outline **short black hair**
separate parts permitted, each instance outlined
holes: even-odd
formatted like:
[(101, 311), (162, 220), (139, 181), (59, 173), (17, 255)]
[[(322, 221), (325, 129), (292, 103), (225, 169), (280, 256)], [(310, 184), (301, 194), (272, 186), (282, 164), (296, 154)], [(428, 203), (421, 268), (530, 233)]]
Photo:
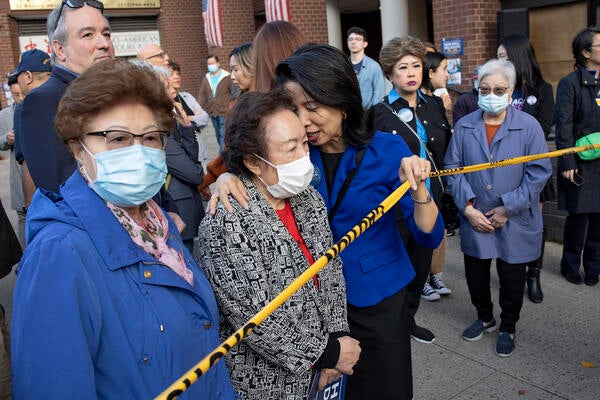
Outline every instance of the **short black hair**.
[(306, 44), (297, 49), (291, 56), (281, 62), (276, 69), (275, 83), (278, 90), (284, 90), (284, 85), (289, 82), (294, 82), (299, 84), (305, 92), (317, 102), (344, 112), (345, 117), (342, 121), (342, 138), (346, 144), (357, 146), (365, 145), (370, 141), (371, 135), (366, 133), (363, 127), (363, 116), (362, 99), (357, 77), (347, 56), (336, 48), (328, 45), (312, 44)]
[(281, 96), (275, 92), (249, 92), (241, 95), (227, 116), (226, 123), (224, 150), (222, 156), (228, 171), (237, 175), (242, 174), (251, 174), (244, 163), (245, 157), (254, 154), (267, 159), (267, 149), (263, 119), (283, 110), (295, 111), (293, 107), (287, 98)]
[(366, 43), (367, 41), (368, 43), (368, 39), (366, 31), (362, 28), (354, 26), (347, 30), (347, 34), (346, 36), (347, 38), (353, 33), (357, 35), (361, 35)]
[(600, 31), (596, 26), (591, 26), (583, 30), (578, 33), (573, 40), (572, 45), (572, 49), (573, 55), (575, 59), (575, 67), (585, 68), (587, 59), (583, 56), (582, 51), (585, 50), (590, 51), (593, 43), (593, 36), (600, 33)]
[(218, 56), (213, 54), (209, 54), (206, 58), (207, 62), (210, 58), (214, 58), (217, 62), (220, 62)]
[(169, 59), (168, 66), (171, 70), (176, 71), (180, 73), (181, 72), (181, 68), (179, 64)]

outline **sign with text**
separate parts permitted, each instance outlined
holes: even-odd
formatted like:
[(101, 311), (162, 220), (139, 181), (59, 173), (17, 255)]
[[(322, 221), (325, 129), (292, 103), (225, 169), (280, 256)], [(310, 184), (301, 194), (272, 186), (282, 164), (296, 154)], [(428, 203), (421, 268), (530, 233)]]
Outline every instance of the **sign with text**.
[[(135, 56), (140, 48), (147, 44), (156, 43), (160, 43), (158, 31), (137, 31), (133, 32), (112, 32), (111, 37), (115, 50), (116, 57), (124, 57)], [(20, 48), (21, 52), (37, 48), (50, 54), (51, 50), (47, 35), (19, 36)]]
[(442, 53), (448, 57), (462, 55), (464, 54), (464, 47), (462, 38), (452, 38), (448, 39), (444, 38), (442, 40)]
[[(61, 2), (61, 0), (10, 0), (9, 4), (12, 11), (33, 10), (51, 10), (57, 7)], [(107, 9), (117, 9), (140, 8), (160, 8), (160, 0), (103, 0), (104, 8)]]

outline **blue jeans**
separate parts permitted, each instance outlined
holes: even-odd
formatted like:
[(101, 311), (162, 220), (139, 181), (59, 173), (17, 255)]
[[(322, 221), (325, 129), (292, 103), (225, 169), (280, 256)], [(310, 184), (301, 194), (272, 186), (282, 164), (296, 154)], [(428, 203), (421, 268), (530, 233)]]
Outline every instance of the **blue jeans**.
[(219, 148), (219, 153), (220, 151), (221, 153), (224, 140), (225, 128), (225, 117), (223, 116), (211, 116), (211, 121), (214, 128), (217, 141)]

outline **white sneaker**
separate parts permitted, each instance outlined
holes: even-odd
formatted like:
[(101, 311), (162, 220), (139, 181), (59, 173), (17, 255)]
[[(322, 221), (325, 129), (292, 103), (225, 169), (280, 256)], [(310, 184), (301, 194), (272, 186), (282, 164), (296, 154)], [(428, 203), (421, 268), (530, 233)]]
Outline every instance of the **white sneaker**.
[(430, 301), (435, 301), (440, 299), (441, 298), (440, 294), (433, 289), (428, 282), (426, 282), (423, 288), (421, 293), (421, 297), (423, 300)]
[(429, 283), (430, 285), (438, 294), (443, 295), (447, 295), (452, 293), (452, 290), (446, 286), (446, 284), (442, 281), (441, 277), (442, 273), (437, 273), (439, 274), (434, 274), (430, 276)]

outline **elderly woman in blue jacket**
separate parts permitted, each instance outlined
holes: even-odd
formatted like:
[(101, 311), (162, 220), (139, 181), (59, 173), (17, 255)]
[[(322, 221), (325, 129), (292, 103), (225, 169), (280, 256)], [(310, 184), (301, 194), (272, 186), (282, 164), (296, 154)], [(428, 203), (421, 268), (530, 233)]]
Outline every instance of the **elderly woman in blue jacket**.
[[(323, 198), (326, 206), (334, 241), (337, 241), (405, 180), (409, 180), (413, 189), (400, 200), (406, 223), (419, 244), (433, 248), (438, 246), (443, 236), (443, 222), (425, 184), (431, 167), (427, 160), (414, 156), (401, 137), (378, 132), (371, 135), (362, 129), (363, 112), (359, 85), (350, 62), (338, 49), (324, 45), (304, 45), (277, 67), (276, 74), (277, 90), (282, 90), (289, 96), (304, 127), (309, 142), (310, 156), (315, 171), (312, 183)], [(413, 278), (415, 274), (406, 250), (396, 226), (393, 213), (387, 213), (342, 253), (343, 271), (346, 283), (350, 334), (361, 343), (361, 355), (353, 374), (348, 380), (346, 399), (411, 399), (413, 395), (409, 330), (405, 287)], [(247, 204), (230, 174), (219, 179), (219, 195), (226, 204), (226, 195), (232, 191), (238, 191), (234, 197)]]
[[(552, 172), (550, 160), (544, 159), (522, 164), (449, 177), (448, 184), (461, 216), (460, 236), (465, 265), (465, 273), (472, 303), (476, 307), (478, 319), (463, 332), (463, 338), (468, 341), (480, 340), (484, 332), (493, 332), (496, 328), (490, 291), (490, 269), (492, 259), (496, 259), (496, 267), (500, 282), (500, 332), (496, 347), (496, 355), (504, 357), (510, 356), (514, 349), (514, 334), (522, 305), (526, 275), (526, 264), (540, 257), (541, 247), (542, 214), (539, 205), (539, 195)], [(543, 131), (538, 121), (530, 115), (509, 106), (516, 79), (515, 67), (508, 61), (490, 60), (479, 71), (479, 110), (462, 118), (455, 127), (445, 159), (446, 169), (547, 152), (547, 147)]]
[[(217, 306), (210, 285), (182, 241), (173, 222), (151, 198), (159, 191), (166, 177), (165, 145), (167, 134), (173, 123), (172, 104), (161, 82), (150, 69), (123, 61), (110, 60), (94, 65), (70, 85), (59, 106), (56, 121), (57, 131), (78, 162), (79, 167), (61, 188), (58, 195), (45, 191), (36, 192), (29, 213), (27, 232), (28, 248), (19, 267), (14, 297), (12, 356), (14, 397), (21, 399), (62, 398), (88, 398), (137, 399), (155, 397), (219, 344)], [(218, 363), (190, 388), (188, 398), (231, 399), (236, 398), (223, 363)]]

